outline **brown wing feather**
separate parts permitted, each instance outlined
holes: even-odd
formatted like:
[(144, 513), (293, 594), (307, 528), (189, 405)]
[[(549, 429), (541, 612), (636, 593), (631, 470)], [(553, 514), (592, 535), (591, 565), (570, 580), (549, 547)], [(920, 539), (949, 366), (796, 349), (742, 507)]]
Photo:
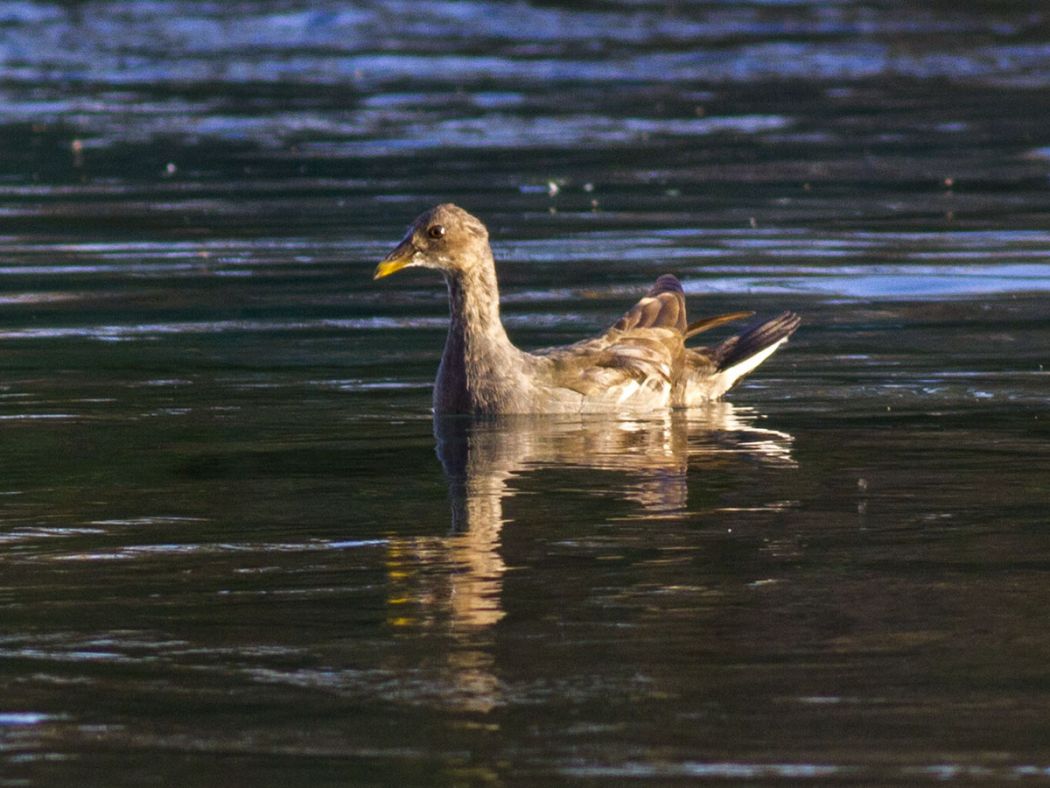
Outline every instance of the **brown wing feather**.
[(755, 312), (747, 311), (729, 313), (699, 320), (694, 322), (689, 325), (685, 332), (685, 338), (688, 339), (696, 335), (713, 329), (724, 324), (748, 318), (753, 316)]
[(585, 395), (596, 393), (633, 380), (640, 383), (648, 379), (658, 379), (670, 382), (674, 373), (675, 361), (682, 345), (680, 336), (665, 329), (642, 329), (625, 336), (612, 331), (600, 337), (563, 348), (557, 348), (538, 353), (549, 360), (550, 382), (554, 385), (576, 391)]
[(682, 371), (686, 317), (684, 292), (678, 280), (672, 274), (660, 277), (647, 294), (602, 335), (569, 346), (537, 351), (536, 354), (549, 360), (548, 373), (552, 385), (575, 391), (584, 395), (597, 395), (632, 381), (652, 385), (674, 384)]
[(678, 279), (670, 274), (661, 276), (647, 294), (624, 315), (611, 329), (625, 332), (638, 328), (671, 328), (683, 334), (686, 330), (686, 308), (684, 291)]

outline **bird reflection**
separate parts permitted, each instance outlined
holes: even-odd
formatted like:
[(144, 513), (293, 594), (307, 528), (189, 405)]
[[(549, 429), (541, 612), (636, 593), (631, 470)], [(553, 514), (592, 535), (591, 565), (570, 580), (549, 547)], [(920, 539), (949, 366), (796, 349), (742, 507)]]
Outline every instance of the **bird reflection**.
[(756, 426), (760, 416), (753, 410), (715, 402), (701, 411), (673, 412), (649, 420), (596, 417), (506, 417), (487, 421), (458, 416), (435, 416), (436, 451), (448, 483), (452, 527), (444, 537), (400, 540), (390, 546), (388, 569), (393, 583), (389, 619), (392, 624), (447, 632), (456, 642), (455, 659), (447, 665), (446, 690), (456, 696), (456, 707), (485, 711), (499, 704), (499, 686), (491, 665), (490, 639), (493, 626), (506, 615), (502, 604), (503, 578), (507, 568), (500, 551), (505, 503), (517, 493), (515, 481), (531, 472), (551, 468), (610, 471), (608, 492), (637, 505), (638, 516), (650, 519), (680, 517), (688, 512), (688, 485), (690, 474), (747, 461), (786, 467), (793, 466), (790, 434)]
[(726, 465), (742, 455), (780, 465), (793, 465), (790, 449), (792, 438), (786, 433), (755, 426), (758, 413), (720, 401), (698, 412), (676, 411), (649, 420), (597, 418), (520, 417), (481, 421), (452, 416), (435, 417), (436, 450), (448, 480), (452, 520), (452, 537), (469, 536), (477, 545), (498, 546), (504, 500), (515, 494), (508, 481), (531, 471), (551, 467), (569, 467), (626, 473), (631, 481), (616, 487), (621, 498), (638, 503), (648, 516), (681, 514), (687, 507), (689, 469)]

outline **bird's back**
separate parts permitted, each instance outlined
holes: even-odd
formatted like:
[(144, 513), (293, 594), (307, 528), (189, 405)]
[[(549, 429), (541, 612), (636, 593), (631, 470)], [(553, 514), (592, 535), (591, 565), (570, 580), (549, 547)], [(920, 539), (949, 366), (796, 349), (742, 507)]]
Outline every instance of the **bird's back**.
[(537, 365), (534, 377), (539, 396), (565, 403), (584, 412), (607, 412), (618, 409), (637, 411), (694, 406), (721, 396), (779, 347), (798, 326), (798, 317), (789, 312), (709, 348), (686, 349), (685, 342), (688, 337), (751, 314), (738, 312), (698, 321), (691, 325), (687, 322), (684, 288), (676, 277), (667, 273), (659, 278), (649, 292), (602, 335), (567, 346), (541, 350), (532, 355)]
[(618, 408), (642, 411), (676, 406), (676, 390), (683, 387), (686, 317), (685, 295), (680, 282), (672, 274), (660, 277), (650, 291), (614, 324), (599, 336), (567, 346), (537, 351), (538, 365), (537, 384), (550, 389), (566, 389), (578, 395), (582, 412), (607, 412)]

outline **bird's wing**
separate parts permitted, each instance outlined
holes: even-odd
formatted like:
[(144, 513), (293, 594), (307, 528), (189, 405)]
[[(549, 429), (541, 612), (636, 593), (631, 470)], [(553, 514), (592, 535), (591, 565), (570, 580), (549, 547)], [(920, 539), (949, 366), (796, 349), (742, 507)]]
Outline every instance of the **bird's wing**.
[(674, 330), (681, 334), (687, 331), (685, 295), (681, 284), (677, 278), (669, 273), (658, 278), (655, 284), (646, 295), (641, 299), (616, 323), (611, 327), (610, 331), (628, 332), (633, 329), (648, 328), (665, 328)]
[(753, 316), (755, 312), (747, 311), (739, 311), (720, 315), (699, 320), (689, 324), (685, 332), (685, 337), (687, 340), (696, 335), (713, 329), (724, 324), (748, 318)]
[(549, 361), (548, 378), (551, 385), (572, 390), (587, 396), (611, 390), (619, 386), (632, 383), (661, 387), (672, 384), (683, 346), (680, 334), (664, 329), (643, 328), (615, 337), (611, 331), (600, 337), (563, 348), (553, 349), (541, 354)]
[(728, 323), (752, 317), (754, 313), (750, 311), (738, 311), (701, 319), (689, 324), (686, 321), (686, 307), (684, 290), (678, 279), (672, 275), (667, 274), (660, 277), (651, 290), (618, 321), (611, 330), (629, 331), (638, 328), (666, 328), (678, 331), (686, 339)]
[(648, 293), (602, 335), (569, 346), (537, 351), (537, 355), (546, 360), (549, 385), (570, 389), (586, 396), (615, 392), (618, 387), (629, 387), (630, 392), (644, 386), (657, 390), (672, 386), (681, 371), (684, 336), (686, 328), (685, 296), (680, 283), (673, 275), (663, 275)]

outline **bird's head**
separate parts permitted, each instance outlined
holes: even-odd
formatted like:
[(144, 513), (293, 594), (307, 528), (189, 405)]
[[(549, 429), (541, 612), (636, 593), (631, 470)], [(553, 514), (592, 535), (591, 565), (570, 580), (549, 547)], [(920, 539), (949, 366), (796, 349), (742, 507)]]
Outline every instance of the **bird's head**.
[(402, 241), (380, 262), (375, 271), (373, 279), (382, 278), (408, 267), (420, 267), (436, 269), (451, 275), (469, 272), (474, 265), (482, 264), (491, 259), (486, 228), (477, 218), (449, 202), (437, 206), (421, 214), (411, 225)]

